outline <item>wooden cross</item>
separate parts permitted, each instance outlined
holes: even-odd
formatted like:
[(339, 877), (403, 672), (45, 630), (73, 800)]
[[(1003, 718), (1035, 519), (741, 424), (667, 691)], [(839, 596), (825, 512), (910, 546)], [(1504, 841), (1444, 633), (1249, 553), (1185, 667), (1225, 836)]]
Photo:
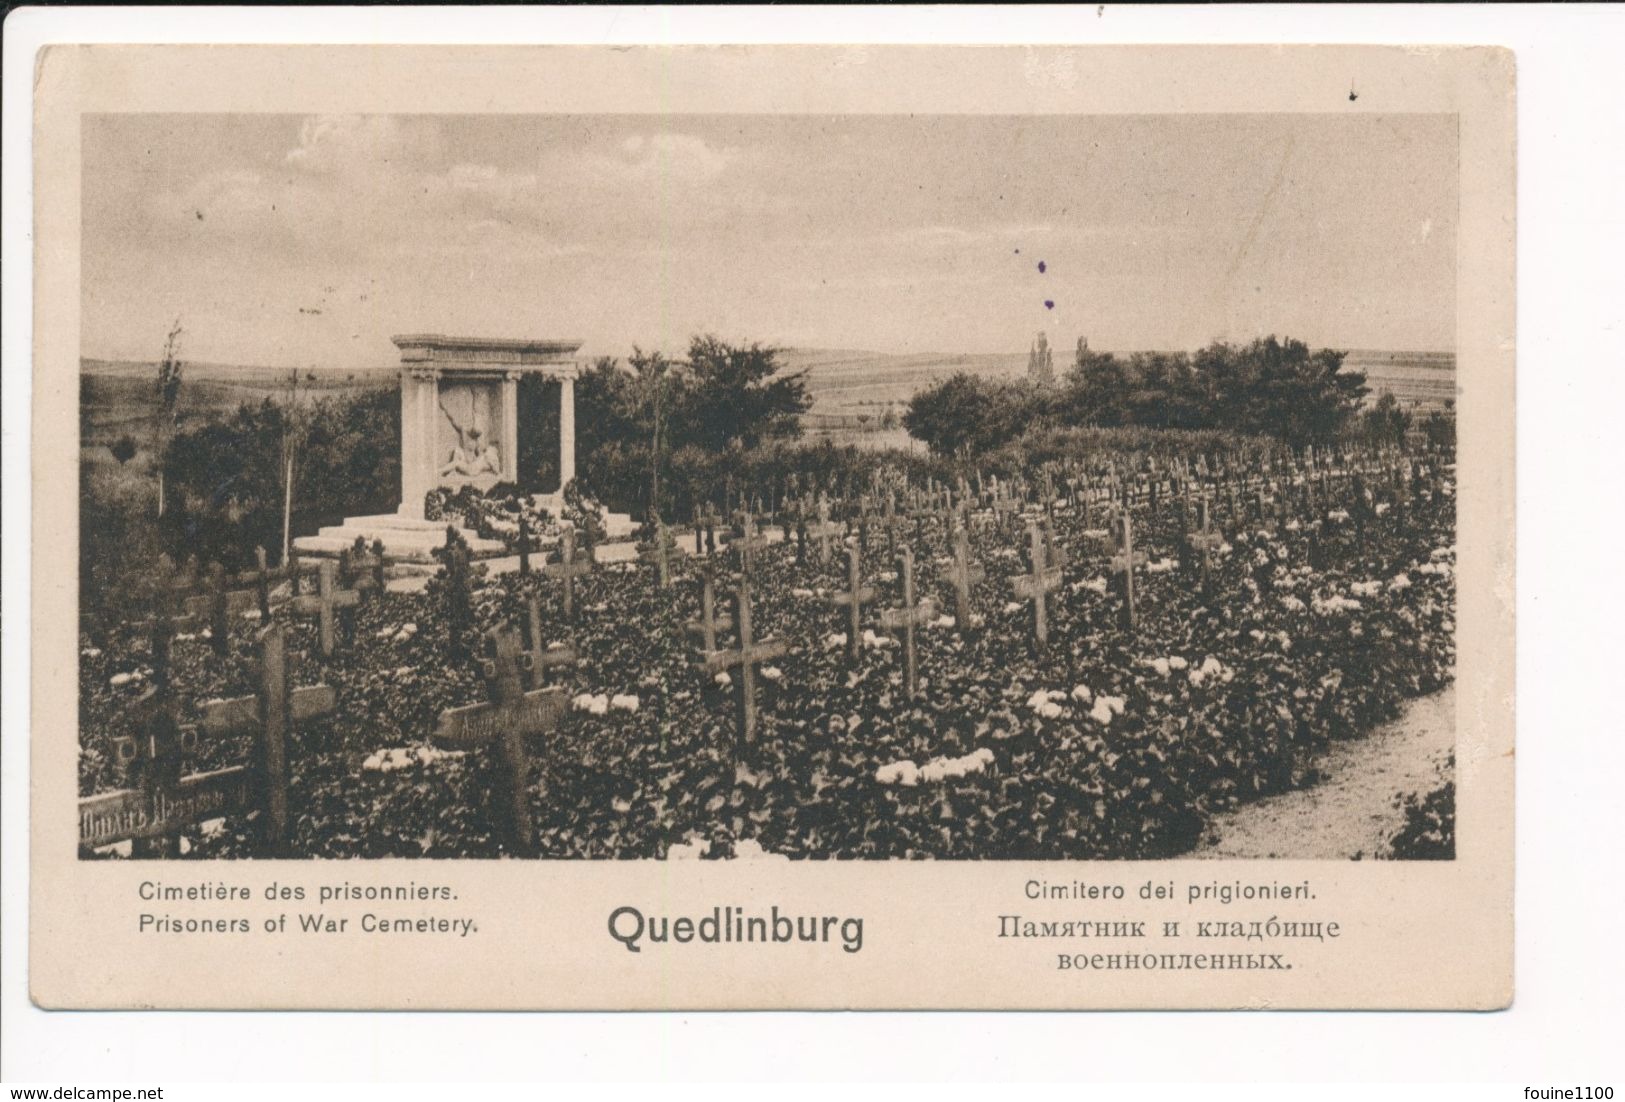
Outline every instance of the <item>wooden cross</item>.
[(563, 532), (560, 553), (560, 562), (545, 564), (544, 571), (548, 576), (561, 579), (563, 586), (563, 609), (566, 620), (574, 620), (574, 578), (591, 573), (593, 561), (589, 558), (576, 559), (575, 532), (574, 527), (566, 527)]
[(1213, 554), (1222, 543), (1222, 536), (1211, 528), (1210, 505), (1205, 494), (1200, 500), (1198, 505), (1199, 521), (1199, 529), (1191, 533), (1187, 538), (1187, 542), (1200, 563), (1201, 578), (1204, 589), (1209, 586), (1212, 560)]
[(257, 639), (259, 688), (255, 695), (225, 700), (207, 701), (200, 705), (202, 732), (217, 737), (253, 732), (257, 734), (256, 782), (264, 801), (266, 817), (262, 832), (263, 841), (274, 847), (286, 840), (289, 821), (287, 739), (293, 725), (334, 713), (338, 698), (334, 689), (324, 684), (291, 689), (287, 668), (285, 628), (273, 624), (261, 630)]
[(471, 623), (470, 560), (469, 548), (455, 527), (447, 526), (445, 546), (435, 554), (443, 561), (446, 574), (446, 611), (450, 648), (454, 657), (464, 658), (465, 634)]
[(888, 553), (895, 553), (897, 545), (896, 533), (898, 526), (907, 522), (905, 517), (899, 516), (896, 511), (895, 491), (888, 490), (883, 515), (875, 522), (886, 531), (888, 549)]
[(540, 594), (532, 590), (527, 597), (529, 650), (521, 653), (521, 664), (529, 675), (529, 686), (532, 690), (541, 688), (545, 677), (545, 671), (553, 667), (573, 665), (578, 661), (579, 656), (575, 647), (570, 642), (549, 647), (543, 639)]
[(962, 633), (971, 629), (971, 596), (973, 587), (985, 580), (985, 571), (980, 563), (971, 561), (968, 534), (963, 527), (954, 533), (954, 553), (950, 571), (950, 579), (955, 591), (957, 622)]
[(292, 599), (291, 608), (295, 615), (303, 616), (316, 615), (319, 620), (320, 649), (324, 658), (331, 658), (335, 648), (335, 620), (338, 611), (356, 606), (361, 596), (354, 589), (339, 589), (336, 583), (337, 563), (332, 560), (324, 560), (320, 565), (318, 594), (314, 595), (302, 595)]
[(522, 577), (527, 576), (531, 573), (530, 555), (532, 542), (527, 519), (522, 510), (518, 522), (517, 547), (519, 573)]
[(375, 540), (370, 549), (362, 536), (358, 536), (353, 546), (340, 554), (340, 583), (363, 594), (370, 592), (382, 597), (385, 590), (385, 561), (382, 540)]
[(827, 497), (820, 493), (817, 506), (818, 522), (810, 532), (818, 541), (818, 559), (821, 566), (829, 561), (831, 539), (841, 533), (841, 526), (832, 522), (829, 515), (830, 509)]
[(909, 699), (916, 699), (918, 691), (916, 628), (937, 617), (935, 603), (930, 597), (916, 601), (913, 551), (905, 544), (900, 551), (903, 607), (882, 609), (878, 622), (882, 628), (894, 634), (900, 627), (904, 635), (905, 675), (905, 689)]
[(1048, 644), (1047, 595), (1061, 586), (1062, 575), (1060, 566), (1051, 562), (1049, 555), (1049, 543), (1037, 524), (1029, 524), (1031, 570), (1029, 574), (1013, 576), (1011, 580), (1017, 598), (1033, 601), (1034, 611), (1034, 640), (1037, 647), (1041, 648)]
[(238, 612), (250, 608), (257, 602), (257, 595), (247, 591), (235, 593), (229, 592), (227, 577), (223, 565), (217, 561), (211, 565), (204, 595), (187, 598), (183, 603), (184, 619), (188, 621), (208, 619), (211, 647), (219, 654), (225, 654), (228, 648), (229, 618), (235, 601)]
[[(195, 753), (197, 745), (196, 729), (182, 727), (179, 720), (179, 706), (166, 678), (156, 681), (130, 709), (138, 734), (113, 739), (113, 758), (124, 767), (126, 776), (135, 782), (132, 788), (108, 794), (105, 802), (88, 809), (84, 800), (79, 805), (81, 823), (80, 846), (86, 849), (126, 838), (133, 838), (132, 857), (173, 856), (178, 847), (170, 836), (191, 821), (176, 822), (168, 806), (181, 787), (183, 761)], [(133, 828), (114, 835), (108, 833), (112, 826), (104, 817), (116, 817), (116, 810), (130, 811), (150, 808), (150, 812), (124, 825)], [(96, 826), (87, 825), (87, 809), (103, 820)], [(121, 793), (125, 799), (114, 802)]]
[(1255, 494), (1258, 522), (1260, 530), (1273, 534), (1277, 531), (1277, 526), (1273, 518), (1271, 508), (1272, 503), (1266, 485), (1261, 484)]
[(639, 551), (640, 560), (655, 565), (659, 588), (669, 588), (671, 576), (671, 566), (674, 559), (680, 561), (686, 557), (686, 553), (677, 543), (675, 538), (663, 522), (657, 519), (653, 542)]
[(715, 587), (715, 568), (713, 563), (707, 559), (701, 570), (701, 619), (687, 622), (687, 630), (701, 636), (703, 654), (717, 650), (717, 638), (719, 634), (733, 631), (733, 619), (726, 612), (720, 613), (716, 610)]
[[(534, 852), (535, 842), (529, 792), (529, 763), (525, 738), (554, 731), (567, 709), (566, 691), (556, 688), (524, 690), (521, 679), (521, 654), (518, 633), (506, 625), (486, 633), (487, 656), (482, 663), (482, 674), (487, 686), (489, 701), (442, 711), (431, 737), (432, 744), (442, 749), (466, 750), (485, 745), (496, 747), (505, 794), (504, 808), (509, 844), (515, 853), (524, 857)], [(545, 781), (540, 795), (546, 798)]]
[(739, 535), (730, 548), (737, 551), (740, 555), (741, 569), (748, 572), (755, 552), (764, 549), (769, 545), (765, 535), (757, 530), (754, 518), (749, 510), (741, 510), (739, 514), (740, 520)]
[(849, 626), (846, 649), (849, 660), (856, 662), (860, 652), (859, 638), (861, 626), (861, 605), (874, 601), (876, 594), (874, 588), (861, 585), (861, 550), (854, 546), (848, 546), (849, 569), (847, 590), (833, 595), (828, 599), (834, 607), (845, 607), (849, 609)]
[(1000, 484), (995, 483), (995, 496), (991, 506), (994, 512), (1001, 531), (1008, 531), (1014, 514), (1020, 511), (1021, 507), (1019, 502)]
[[(79, 801), (80, 846), (89, 849), (125, 839), (135, 839), (137, 856), (163, 852), (163, 843), (154, 843), (200, 820), (262, 808), (261, 830), (263, 841), (275, 847), (285, 840), (288, 820), (286, 737), (292, 724), (331, 713), (336, 708), (336, 693), (323, 684), (289, 691), (286, 672), (285, 627), (273, 624), (261, 630), (257, 640), (261, 688), (255, 696), (202, 702), (198, 727), (181, 727), (175, 702), (166, 692), (151, 689), (136, 706), (141, 714), (141, 735), (114, 740), (115, 757), (140, 779), (137, 787), (101, 794)], [(196, 752), (200, 730), (214, 737), (256, 732), (256, 760), (250, 765), (229, 767), (208, 773), (181, 775), (182, 760)]]
[(1144, 552), (1136, 551), (1133, 544), (1132, 519), (1127, 509), (1123, 509), (1115, 516), (1115, 525), (1117, 532), (1118, 550), (1111, 560), (1111, 571), (1121, 576), (1121, 591), (1124, 597), (1123, 614), (1124, 626), (1131, 630), (1135, 628), (1137, 621), (1134, 584), (1134, 568), (1146, 564), (1147, 558)]
[(735, 619), (738, 625), (738, 648), (731, 650), (710, 649), (703, 653), (700, 666), (708, 676), (736, 668), (740, 670), (740, 738), (745, 745), (754, 742), (756, 726), (756, 700), (755, 665), (781, 656), (788, 652), (788, 644), (781, 639), (773, 637), (758, 642), (753, 639), (748, 580), (742, 578), (735, 596)]

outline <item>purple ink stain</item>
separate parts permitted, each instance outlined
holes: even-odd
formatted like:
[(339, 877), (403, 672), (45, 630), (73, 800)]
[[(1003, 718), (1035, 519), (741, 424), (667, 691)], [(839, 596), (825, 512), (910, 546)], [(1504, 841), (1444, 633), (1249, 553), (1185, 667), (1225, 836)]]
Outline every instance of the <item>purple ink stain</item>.
[(1041, 275), (1047, 271), (1047, 264), (1043, 261), (1039, 261), (1037, 269)]
[(1047, 298), (1044, 302), (1046, 309), (1053, 309), (1055, 304), (1053, 300), (1047, 300)]

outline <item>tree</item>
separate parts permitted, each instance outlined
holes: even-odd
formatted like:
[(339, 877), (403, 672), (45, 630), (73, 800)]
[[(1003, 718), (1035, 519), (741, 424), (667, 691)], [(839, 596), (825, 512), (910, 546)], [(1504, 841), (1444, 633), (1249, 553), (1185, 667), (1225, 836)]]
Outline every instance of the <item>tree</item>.
[(914, 395), (902, 419), (905, 428), (937, 455), (952, 456), (991, 450), (1018, 436), (1030, 424), (1042, 401), (1035, 389), (1021, 384), (993, 381), (961, 371)]
[(126, 465), (136, 454), (137, 448), (135, 442), (129, 434), (124, 434), (109, 448), (113, 457), (122, 466)]
[[(280, 467), (282, 472), (283, 506), (282, 539), (282, 562), (286, 562), (291, 551), (291, 533), (297, 458), (303, 447), (309, 426), (308, 413), (300, 399), (300, 371), (292, 368), (289, 373), (287, 394), (281, 422)], [(313, 372), (309, 380), (314, 381)]]
[(1324, 349), (1312, 351), (1301, 341), (1270, 336), (1236, 348), (1220, 341), (1197, 352), (1192, 362), (1201, 388), (1207, 396), (1204, 419), (1209, 426), (1249, 434), (1274, 436), (1294, 446), (1331, 440), (1344, 428), (1368, 392), (1363, 373), (1341, 371), (1345, 352)]
[(1131, 379), (1126, 365), (1112, 354), (1090, 350), (1086, 345), (1079, 345), (1073, 365), (1066, 375), (1063, 387), (1053, 400), (1052, 408), (1064, 423), (1114, 425), (1128, 423), (1131, 419), (1128, 410)]
[(1378, 444), (1399, 444), (1403, 442), (1413, 422), (1412, 414), (1404, 410), (1391, 392), (1383, 391), (1375, 403), (1362, 414), (1363, 427), (1368, 438)]
[(154, 451), (158, 458), (158, 516), (162, 519), (165, 509), (165, 458), (170, 440), (176, 427), (178, 399), (182, 381), (182, 363), (180, 357), (180, 339), (183, 331), (178, 317), (173, 323), (166, 338), (162, 357), (157, 367), (156, 387), (157, 405), (154, 428)]
[(812, 405), (806, 390), (805, 372), (782, 373), (777, 350), (757, 343), (733, 346), (707, 334), (692, 338), (687, 355), (687, 377), (682, 389), (674, 396), (674, 415), (680, 409), (683, 418), (672, 417), (672, 425), (681, 427), (674, 435), (673, 443), (723, 450), (733, 440), (746, 449), (755, 449), (763, 440), (788, 438), (800, 435), (799, 417)]
[(663, 434), (666, 410), (673, 391), (675, 365), (658, 351), (645, 353), (636, 345), (629, 360), (636, 382), (640, 404), (646, 410), (651, 430), (650, 488), (648, 515), (653, 522), (660, 518), (660, 471), (663, 460)]
[(1430, 449), (1436, 452), (1449, 450), (1453, 446), (1456, 436), (1456, 427), (1454, 418), (1438, 410), (1432, 410), (1422, 422), (1421, 427)]

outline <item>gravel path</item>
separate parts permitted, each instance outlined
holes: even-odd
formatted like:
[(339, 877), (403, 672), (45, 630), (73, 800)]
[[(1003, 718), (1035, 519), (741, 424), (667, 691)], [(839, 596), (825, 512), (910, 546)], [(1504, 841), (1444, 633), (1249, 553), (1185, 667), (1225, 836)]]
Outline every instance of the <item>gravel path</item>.
[(1453, 685), (1436, 694), (1412, 702), (1405, 715), (1361, 740), (1333, 744), (1318, 762), (1324, 779), (1314, 786), (1250, 804), (1215, 818), (1212, 830), (1218, 841), (1193, 853), (1193, 857), (1218, 858), (1367, 859), (1385, 854), (1387, 840), (1400, 827), (1404, 816), (1392, 805), (1397, 792), (1429, 791), (1438, 785), (1436, 770), (1454, 747), (1455, 694)]

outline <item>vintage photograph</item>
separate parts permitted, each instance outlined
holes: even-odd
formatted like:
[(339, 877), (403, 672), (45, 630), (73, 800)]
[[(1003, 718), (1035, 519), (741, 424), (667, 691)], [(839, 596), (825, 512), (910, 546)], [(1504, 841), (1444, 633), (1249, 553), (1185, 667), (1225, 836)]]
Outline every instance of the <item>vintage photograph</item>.
[(955, 116), (235, 114), (87, 114), (82, 123), (78, 602), (79, 847), (84, 858), (1105, 859), (1173, 858), (1451, 859), (1454, 855), (1457, 118), (1443, 114)]

